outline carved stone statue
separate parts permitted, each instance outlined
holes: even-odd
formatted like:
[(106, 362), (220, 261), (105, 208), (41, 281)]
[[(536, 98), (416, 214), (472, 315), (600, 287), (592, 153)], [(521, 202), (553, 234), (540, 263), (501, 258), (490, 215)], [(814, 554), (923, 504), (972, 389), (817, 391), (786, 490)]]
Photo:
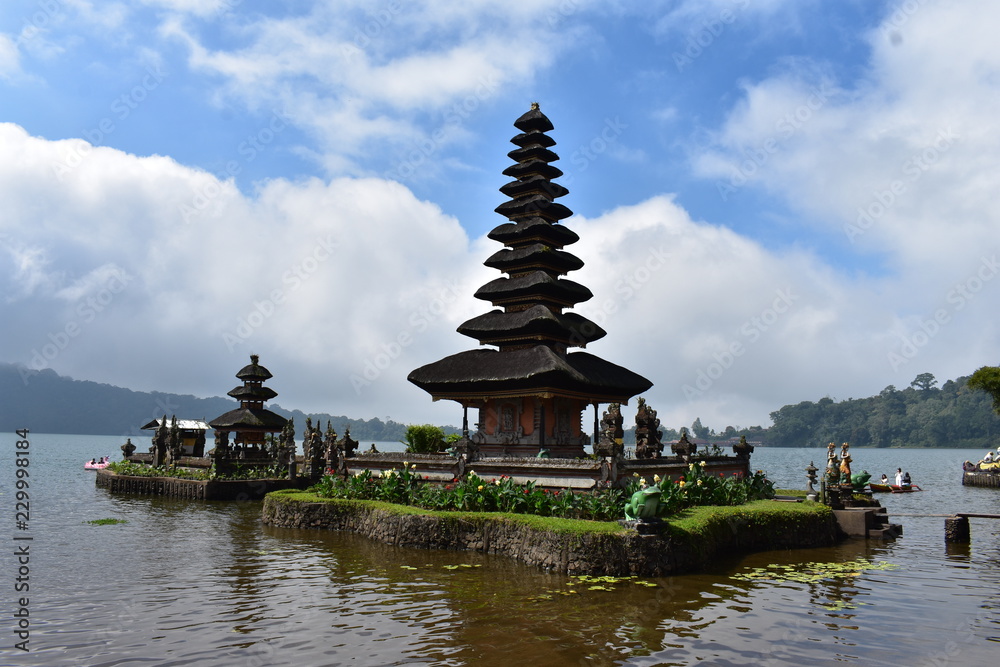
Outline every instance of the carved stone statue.
[(745, 435), (742, 435), (738, 444), (733, 445), (732, 449), (738, 457), (748, 459), (754, 450), (754, 447), (747, 442)]
[(193, 455), (197, 457), (202, 457), (204, 456), (206, 440), (206, 435), (204, 430), (199, 430), (196, 436)]
[(169, 462), (173, 465), (181, 458), (182, 452), (182, 441), (179, 427), (177, 421), (176, 416), (172, 416), (168, 439)]
[(131, 457), (137, 447), (132, 443), (130, 438), (127, 438), (127, 442), (120, 447), (123, 453), (123, 459), (127, 460)]
[(683, 431), (677, 443), (671, 445), (672, 452), (686, 461), (696, 452), (697, 446), (689, 441), (687, 436), (687, 432)]
[(219, 458), (224, 458), (228, 457), (229, 450), (228, 431), (214, 430), (214, 436), (215, 440), (214, 457)]
[(351, 438), (350, 433), (349, 426), (345, 424), (345, 432), (343, 437), (339, 442), (339, 446), (342, 451), (342, 455), (346, 458), (353, 456), (359, 445), (358, 441)]
[(294, 437), (295, 433), (293, 419), (289, 418), (285, 424), (279, 437), (279, 445), (276, 457), (278, 463), (282, 465), (287, 465), (291, 457), (295, 456), (295, 451), (296, 447)]
[(636, 416), (636, 458), (643, 459), (659, 458), (662, 453), (663, 445), (661, 441), (660, 421), (657, 417), (657, 413), (647, 405), (644, 398), (640, 397), (638, 401), (638, 410)]
[(602, 457), (620, 457), (624, 451), (623, 440), (624, 433), (622, 427), (623, 420), (619, 403), (611, 403), (603, 414), (600, 425), (599, 439), (595, 446), (595, 455)]
[(334, 470), (338, 469), (339, 451), (337, 445), (337, 432), (332, 428), (332, 424), (328, 421), (323, 448), (324, 467), (328, 470), (332, 469)]
[(317, 479), (322, 476), (323, 468), (323, 439), (319, 427), (313, 427), (311, 419), (307, 417), (306, 422), (306, 428), (304, 445), (306, 464), (307, 468), (306, 475), (313, 479)]
[(850, 464), (852, 459), (849, 452), (849, 444), (845, 442), (842, 445), (841, 451), (840, 476), (840, 480), (841, 484), (849, 485), (852, 484), (852, 476)]
[(152, 466), (160, 466), (164, 464), (168, 445), (169, 431), (167, 424), (166, 415), (164, 414), (162, 420), (153, 435), (151, 451), (153, 455)]
[(835, 486), (839, 484), (840, 479), (839, 460), (836, 454), (835, 447), (835, 443), (828, 443), (827, 464), (825, 472), (826, 482), (828, 486)]

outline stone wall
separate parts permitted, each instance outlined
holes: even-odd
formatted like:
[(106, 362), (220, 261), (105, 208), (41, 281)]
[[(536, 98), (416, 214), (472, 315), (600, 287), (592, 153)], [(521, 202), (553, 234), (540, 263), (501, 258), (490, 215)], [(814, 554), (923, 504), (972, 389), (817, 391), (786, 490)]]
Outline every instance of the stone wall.
[(165, 477), (126, 476), (117, 474), (108, 470), (97, 470), (96, 485), (113, 493), (122, 494), (156, 495), (187, 499), (210, 500), (235, 500), (239, 501), (260, 500), (269, 492), (284, 489), (301, 487), (303, 483), (280, 479), (258, 480), (195, 480)]
[(615, 533), (562, 533), (537, 529), (501, 516), (492, 517), (481, 514), (445, 513), (434, 515), (393, 511), (360, 501), (313, 501), (307, 496), (276, 493), (265, 497), (262, 518), (266, 525), (294, 528), (315, 528), (351, 531), (395, 546), (428, 549), (471, 550), (508, 556), (545, 569), (568, 574), (662, 576), (699, 570), (717, 557), (764, 550), (829, 546), (837, 543), (839, 536), (832, 512), (820, 506), (794, 514), (757, 512), (720, 512), (719, 520), (710, 522), (704, 532), (696, 536), (676, 530), (655, 535), (641, 535), (627, 528)]
[(1000, 472), (992, 471), (964, 471), (962, 485), (981, 487), (996, 488), (1000, 488)]

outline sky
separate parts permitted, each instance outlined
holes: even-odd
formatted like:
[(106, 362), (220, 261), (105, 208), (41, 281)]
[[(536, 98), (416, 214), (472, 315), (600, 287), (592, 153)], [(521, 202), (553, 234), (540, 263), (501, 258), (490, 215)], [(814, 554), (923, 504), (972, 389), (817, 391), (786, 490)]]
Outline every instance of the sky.
[(135, 389), (219, 397), (237, 385), (234, 374), (258, 353), (282, 407), (412, 423), (460, 424), (459, 404), (437, 401), (405, 380), (411, 369), (479, 345), (454, 329), (492, 307), (471, 294), (499, 274), (481, 264), (500, 247), (485, 234), (505, 220), (496, 213), (516, 119), (536, 101), (550, 119), (572, 216), (563, 222), (582, 238), (567, 249), (586, 263), (567, 277), (588, 286), (596, 296), (574, 308), (609, 332), (586, 350), (652, 380), (645, 397), (665, 426), (769, 426), (771, 412), (793, 402), (866, 397), (930, 371), (941, 383), (1000, 361), (997, 313), (1000, 263), (1000, 51), (994, 44), (1000, 4), (933, 0), (681, 0), (648, 2), (556, 0), (254, 2), (249, 0), (38, 0), (2, 4), (0, 19), (0, 361), (21, 364), (26, 384), (38, 369)]

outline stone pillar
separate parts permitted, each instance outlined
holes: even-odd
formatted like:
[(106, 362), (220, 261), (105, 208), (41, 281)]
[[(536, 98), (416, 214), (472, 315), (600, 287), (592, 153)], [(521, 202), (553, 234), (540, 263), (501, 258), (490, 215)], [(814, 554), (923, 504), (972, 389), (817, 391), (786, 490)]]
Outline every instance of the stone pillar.
[(962, 516), (954, 516), (945, 519), (945, 541), (949, 543), (969, 543), (971, 540), (970, 526), (968, 517)]

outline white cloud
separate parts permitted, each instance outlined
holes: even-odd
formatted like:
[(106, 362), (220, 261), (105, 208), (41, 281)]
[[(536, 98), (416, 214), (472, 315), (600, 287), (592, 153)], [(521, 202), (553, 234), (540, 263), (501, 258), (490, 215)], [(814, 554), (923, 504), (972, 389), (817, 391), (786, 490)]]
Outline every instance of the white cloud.
[(724, 196), (736, 196), (742, 187), (760, 187), (785, 199), (793, 208), (843, 242), (865, 252), (884, 253), (892, 270), (928, 274), (940, 282), (951, 268), (973, 262), (984, 247), (993, 247), (998, 218), (989, 195), (1000, 183), (1000, 133), (992, 112), (1000, 98), (1000, 63), (990, 31), (982, 26), (1000, 17), (1000, 11), (970, 4), (948, 5), (923, 4), (897, 26), (889, 22), (871, 33), (872, 63), (868, 76), (849, 87), (837, 87), (821, 66), (798, 62), (782, 73), (747, 86), (745, 99), (736, 106), (716, 137), (716, 150), (696, 156), (695, 164), (702, 175), (716, 179)]
[(250, 24), (227, 28), (239, 46), (220, 47), (209, 44), (196, 25), (174, 15), (163, 22), (160, 33), (187, 46), (191, 68), (221, 78), (220, 99), (237, 99), (252, 109), (277, 107), (320, 140), (319, 160), (334, 173), (364, 173), (359, 166), (375, 151), (400, 150), (419, 141), (448, 142), (459, 136), (466, 119), (498, 95), (529, 84), (538, 70), (550, 66), (556, 53), (574, 42), (576, 30), (545, 20), (561, 12), (559, 1), (531, 3), (467, 3), (459, 7), (449, 3), (389, 4), (382, 8), (320, 5), (304, 15), (259, 19)]
[[(309, 409), (382, 416), (404, 412), (402, 395), (413, 406), (414, 390), (404, 376), (431, 356), (448, 354), (447, 332), (456, 326), (462, 311), (453, 302), (470, 299), (474, 286), (461, 283), (470, 260), (467, 237), (456, 221), (395, 183), (371, 179), (268, 181), (250, 198), (212, 176), (161, 157), (142, 158), (101, 147), (81, 151), (80, 141), (51, 142), (28, 136), (19, 126), (0, 124), (0, 138), (5, 148), (0, 164), (0, 187), (8, 209), (3, 221), (4, 248), (24, 247), (13, 272), (3, 271), (4, 291), (30, 292), (34, 299), (10, 304), (10, 315), (43, 305), (44, 315), (36, 314), (14, 333), (8, 345), (16, 360), (39, 366), (37, 353), (58, 372), (140, 388), (200, 394), (222, 394), (250, 351), (257, 351), (276, 376), (274, 385), (287, 403)], [(214, 203), (185, 222), (183, 208), (202, 192), (217, 193)], [(70, 149), (87, 154), (81, 163), (58, 178), (53, 168)], [(75, 332), (65, 349), (43, 349), (69, 325)], [(379, 366), (359, 392), (351, 383), (352, 374), (363, 378), (367, 361)], [(381, 356), (388, 349), (393, 357), (386, 368)], [(436, 302), (442, 298), (452, 305), (443, 311)]]

